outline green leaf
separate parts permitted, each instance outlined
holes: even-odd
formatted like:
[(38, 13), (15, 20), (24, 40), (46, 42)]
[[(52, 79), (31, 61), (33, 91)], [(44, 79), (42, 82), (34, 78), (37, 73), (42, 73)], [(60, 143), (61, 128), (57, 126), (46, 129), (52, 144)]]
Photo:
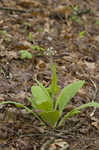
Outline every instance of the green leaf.
[(53, 97), (56, 93), (57, 93), (59, 89), (57, 83), (56, 69), (56, 64), (54, 64), (51, 69), (52, 69), (52, 80), (50, 88), (50, 91)]
[(4, 101), (6, 102), (1, 102), (0, 105), (7, 104), (13, 104), (17, 107), (24, 108), (24, 105), (23, 104), (11, 101)]
[(78, 107), (77, 107), (71, 111), (66, 114), (62, 119), (59, 124), (59, 126), (61, 126), (67, 118), (68, 118), (76, 114), (80, 113), (80, 110), (85, 108), (88, 107), (94, 107), (99, 108), (99, 103), (93, 102), (89, 102), (91, 103), (84, 104)]
[(99, 25), (99, 20), (98, 21), (97, 19), (96, 24)]
[(28, 112), (32, 112), (33, 111), (24, 105), (20, 103), (9, 101), (5, 101), (7, 102), (1, 102), (0, 105), (7, 104), (14, 104), (16, 107), (23, 108)]
[(81, 112), (78, 110), (73, 110), (69, 112), (65, 115), (64, 116), (59, 123), (58, 127), (59, 126), (61, 126), (67, 118), (68, 118)]
[(29, 41), (32, 42), (33, 42), (33, 37), (32, 32), (29, 32)]
[(79, 23), (81, 22), (80, 18), (75, 14), (74, 15), (73, 14), (71, 18), (72, 20), (73, 21)]
[(32, 50), (36, 50), (40, 52), (40, 51), (44, 51), (44, 48), (41, 48), (41, 47), (37, 45), (33, 45), (32, 47), (31, 45)]
[(27, 96), (27, 100), (31, 103), (32, 107), (35, 108), (37, 107), (37, 105), (35, 101), (35, 100), (30, 97)]
[(34, 98), (35, 102), (37, 105), (42, 103), (43, 102), (52, 100), (51, 99), (51, 98), (47, 90), (40, 82), (36, 80), (36, 82), (40, 85), (38, 86), (32, 86), (31, 90), (32, 94), (32, 95)]
[(81, 31), (79, 34), (81, 39), (82, 38), (83, 38), (86, 32), (84, 31)]
[(7, 104), (13, 104), (17, 107), (23, 108), (28, 112), (33, 114), (38, 120), (42, 121), (37, 114), (30, 109), (24, 105), (20, 103), (9, 101), (5, 101), (7, 102), (1, 102), (0, 105)]
[(25, 50), (20, 50), (19, 53), (21, 59), (26, 59), (24, 58), (31, 59), (32, 59), (32, 54), (29, 52)]
[(23, 108), (28, 112), (32, 112), (33, 111), (24, 105), (20, 103), (9, 101), (5, 101), (7, 102), (1, 102), (0, 105), (7, 104), (14, 104), (16, 107)]
[(62, 111), (66, 106), (68, 103), (72, 98), (73, 97), (74, 97), (78, 90), (82, 87), (85, 82), (86, 81), (78, 81), (76, 82), (71, 84), (63, 88), (57, 100), (55, 105), (55, 109), (57, 109), (58, 106), (60, 112), (62, 112)]
[(60, 116), (60, 115), (59, 111), (55, 110), (56, 111), (45, 112), (41, 112), (40, 115), (42, 118), (44, 120), (52, 126), (52, 127), (55, 126), (55, 125), (57, 122)]
[(75, 108), (74, 110), (77, 111), (75, 110), (80, 110), (87, 107), (94, 107), (99, 108), (99, 103), (93, 102), (89, 102), (91, 103), (84, 104), (80, 106)]
[(31, 104), (33, 108), (38, 109), (44, 111), (52, 111), (53, 107), (52, 101), (45, 101), (39, 104), (35, 103), (35, 100), (29, 97), (27, 97), (28, 100)]
[(48, 111), (46, 112), (51, 111), (52, 111), (53, 107), (52, 101), (47, 101), (43, 102), (40, 104), (36, 106), (36, 108), (43, 111)]
[(43, 91), (49, 98), (49, 100), (52, 100), (52, 98), (49, 93), (47, 89), (48, 88), (45, 88), (37, 79), (36, 81), (39, 86)]

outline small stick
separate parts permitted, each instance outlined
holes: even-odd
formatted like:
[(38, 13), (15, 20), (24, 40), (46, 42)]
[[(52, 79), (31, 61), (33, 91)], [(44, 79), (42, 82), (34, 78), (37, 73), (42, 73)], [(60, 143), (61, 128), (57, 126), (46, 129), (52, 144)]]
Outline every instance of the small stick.
[(5, 7), (0, 7), (0, 10), (13, 11), (22, 13), (26, 13), (28, 11), (24, 10), (17, 9)]
[[(89, 80), (91, 81), (93, 85), (95, 90), (94, 91), (93, 97), (92, 101), (94, 102), (95, 101), (98, 90), (96, 85), (94, 81), (93, 80)], [(95, 106), (91, 114), (90, 115), (91, 118), (94, 114), (96, 110), (96, 108)]]

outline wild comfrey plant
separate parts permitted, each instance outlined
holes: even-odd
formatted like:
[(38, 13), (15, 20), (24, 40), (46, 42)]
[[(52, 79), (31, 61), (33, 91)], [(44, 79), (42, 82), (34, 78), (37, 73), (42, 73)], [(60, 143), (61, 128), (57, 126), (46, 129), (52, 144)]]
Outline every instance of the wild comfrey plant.
[(89, 102), (91, 103), (84, 104), (78, 107), (77, 107), (63, 116), (63, 110), (65, 109), (69, 102), (75, 95), (78, 91), (83, 85), (86, 82), (84, 81), (77, 81), (63, 88), (60, 93), (58, 97), (55, 99), (56, 94), (59, 92), (59, 88), (57, 84), (56, 67), (55, 63), (52, 67), (52, 76), (51, 85), (47, 88), (46, 88), (37, 80), (36, 79), (37, 85), (31, 87), (32, 97), (27, 97), (28, 101), (31, 103), (32, 109), (29, 108), (22, 104), (15, 102), (10, 101), (2, 102), (0, 104), (14, 104), (18, 107), (24, 108), (27, 112), (34, 114), (32, 115), (34, 116), (44, 124), (52, 128), (55, 128), (61, 126), (67, 118), (79, 113), (80, 113), (80, 110), (87, 107), (98, 107), (99, 109), (99, 103), (93, 102)]

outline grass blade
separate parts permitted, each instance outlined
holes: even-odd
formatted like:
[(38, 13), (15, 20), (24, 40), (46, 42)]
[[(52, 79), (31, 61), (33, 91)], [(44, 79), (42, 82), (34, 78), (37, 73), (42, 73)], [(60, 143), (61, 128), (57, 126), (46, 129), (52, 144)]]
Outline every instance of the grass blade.
[(99, 103), (95, 102), (90, 102), (86, 104), (84, 104), (74, 109), (75, 110), (79, 110), (83, 109), (87, 107), (94, 107), (99, 108)]
[(0, 105), (7, 104), (13, 104), (17, 107), (23, 108), (28, 112), (33, 114), (35, 118), (36, 118), (41, 121), (41, 120), (37, 114), (30, 109), (24, 105), (20, 103), (9, 101), (4, 101), (6, 102), (1, 102)]
[(94, 107), (99, 108), (99, 103), (93, 102), (89, 102), (91, 103), (84, 104), (78, 107), (77, 107), (71, 111), (66, 114), (59, 123), (58, 127), (59, 126), (61, 126), (67, 118), (68, 118), (76, 114), (80, 113), (80, 110), (88, 107)]
[(65, 115), (64, 116), (61, 120), (58, 125), (58, 127), (62, 125), (66, 119), (70, 117), (79, 113), (81, 112), (78, 110), (73, 110), (69, 112)]

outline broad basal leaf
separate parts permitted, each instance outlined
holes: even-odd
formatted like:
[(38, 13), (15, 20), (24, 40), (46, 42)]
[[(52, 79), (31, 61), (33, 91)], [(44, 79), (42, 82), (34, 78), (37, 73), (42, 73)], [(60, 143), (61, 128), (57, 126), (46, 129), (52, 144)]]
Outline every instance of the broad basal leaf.
[(33, 98), (34, 98), (36, 104), (41, 104), (42, 102), (49, 101), (51, 100), (51, 96), (50, 98), (48, 91), (43, 87), (42, 89), (40, 86), (32, 86), (31, 90)]
[(71, 84), (65, 87), (64, 87), (59, 96), (56, 102), (55, 108), (56, 110), (58, 106), (60, 112), (62, 112), (62, 111), (66, 106), (68, 103), (72, 98), (73, 97), (74, 97), (77, 92), (83, 85), (85, 81), (78, 81), (76, 82)]
[(45, 95), (49, 97), (50, 101), (51, 99), (51, 98), (47, 90), (42, 84), (43, 83), (40, 83), (37, 79), (36, 81), (37, 83), (42, 90), (45, 94)]
[(59, 111), (55, 110), (57, 111), (44, 112), (41, 112), (40, 115), (42, 118), (44, 120), (48, 123), (53, 127), (57, 122), (60, 116), (60, 115)]
[(44, 101), (46, 102), (42, 102), (41, 104), (36, 105), (36, 109), (37, 109), (44, 111), (48, 111), (46, 112), (51, 111), (52, 111), (53, 107), (52, 101)]

